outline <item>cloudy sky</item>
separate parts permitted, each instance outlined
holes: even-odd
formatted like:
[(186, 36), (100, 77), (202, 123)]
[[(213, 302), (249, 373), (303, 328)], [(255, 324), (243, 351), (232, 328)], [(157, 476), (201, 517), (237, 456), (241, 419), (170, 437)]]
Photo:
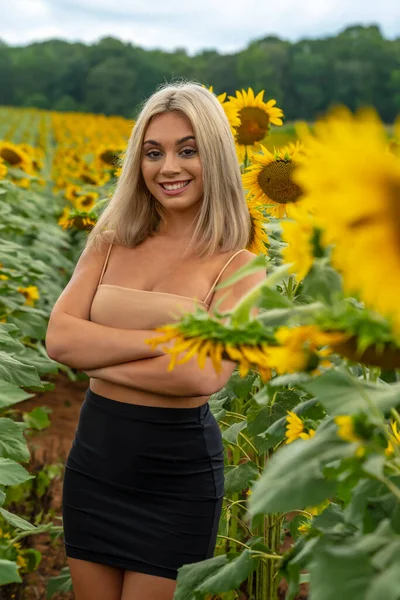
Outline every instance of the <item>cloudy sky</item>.
[(251, 40), (271, 34), (293, 41), (305, 37), (316, 37), (335, 34), (346, 26), (354, 24), (379, 24), (385, 36), (391, 38), (400, 37), (400, 2), (395, 0), (294, 0), (174, 0), (11, 0), (1, 9), (0, 39), (11, 45), (19, 45), (55, 37), (75, 41), (93, 42), (104, 36), (111, 35), (143, 47), (171, 50), (177, 47), (184, 47), (191, 53), (207, 48), (215, 48), (222, 52), (229, 52), (243, 48)]

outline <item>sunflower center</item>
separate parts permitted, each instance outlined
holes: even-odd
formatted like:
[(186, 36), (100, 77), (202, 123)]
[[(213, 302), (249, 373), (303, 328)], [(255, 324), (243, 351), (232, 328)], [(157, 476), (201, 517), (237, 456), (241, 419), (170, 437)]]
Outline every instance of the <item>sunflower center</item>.
[(237, 130), (237, 142), (242, 145), (250, 146), (257, 142), (262, 141), (268, 132), (269, 124), (269, 115), (259, 107), (244, 107), (239, 112), (241, 123)]
[(92, 197), (88, 196), (85, 196), (80, 202), (83, 207), (86, 207), (91, 206), (94, 204), (94, 200)]
[(100, 158), (105, 164), (110, 165), (114, 165), (115, 162), (118, 157), (118, 153), (116, 151), (110, 150), (105, 150), (100, 154)]
[(2, 148), (0, 151), (0, 155), (3, 159), (6, 162), (13, 166), (22, 163), (22, 158), (17, 152), (10, 148)]
[(276, 203), (283, 204), (292, 203), (297, 201), (301, 194), (301, 188), (293, 181), (291, 176), (294, 169), (293, 163), (278, 160), (266, 165), (260, 172), (258, 176), (258, 183), (260, 187), (267, 196)]

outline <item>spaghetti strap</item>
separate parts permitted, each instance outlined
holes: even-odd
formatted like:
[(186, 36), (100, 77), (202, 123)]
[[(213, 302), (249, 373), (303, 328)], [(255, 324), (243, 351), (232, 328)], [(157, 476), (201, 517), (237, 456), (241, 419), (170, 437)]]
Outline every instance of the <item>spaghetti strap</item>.
[(230, 258), (225, 264), (217, 276), (210, 289), (206, 297), (203, 302), (207, 304), (207, 299), (209, 296), (213, 291), (221, 276), (226, 269), (234, 258), (241, 252), (245, 251), (245, 249), (241, 249), (234, 253)]
[(113, 242), (111, 242), (108, 249), (105, 261), (103, 265), (103, 267), (98, 285), (100, 285), (102, 281), (108, 262)]

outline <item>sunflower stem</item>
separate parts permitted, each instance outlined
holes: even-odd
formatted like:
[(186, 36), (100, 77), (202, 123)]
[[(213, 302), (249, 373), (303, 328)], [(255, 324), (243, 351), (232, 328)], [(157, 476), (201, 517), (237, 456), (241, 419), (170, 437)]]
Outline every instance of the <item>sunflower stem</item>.
[(287, 264), (279, 267), (261, 283), (251, 290), (236, 305), (230, 316), (231, 322), (234, 326), (238, 326), (241, 324), (250, 320), (250, 312), (261, 295), (264, 288), (271, 288), (278, 284), (289, 272), (292, 264)]

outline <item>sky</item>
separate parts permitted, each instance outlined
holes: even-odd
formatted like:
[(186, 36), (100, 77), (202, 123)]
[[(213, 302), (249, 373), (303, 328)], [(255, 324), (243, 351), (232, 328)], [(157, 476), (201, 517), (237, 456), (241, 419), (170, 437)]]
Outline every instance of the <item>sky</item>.
[(334, 35), (348, 26), (356, 24), (378, 24), (386, 38), (400, 37), (400, 2), (396, 0), (300, 0), (187, 0), (50, 0), (11, 0), (2, 7), (0, 25), (0, 39), (11, 45), (22, 45), (51, 38), (55, 38), (92, 43), (106, 36), (112, 36), (145, 48), (161, 48), (165, 50), (184, 48), (191, 54), (207, 49), (216, 49), (221, 53), (228, 53), (242, 49), (252, 40), (273, 34), (290, 41)]

